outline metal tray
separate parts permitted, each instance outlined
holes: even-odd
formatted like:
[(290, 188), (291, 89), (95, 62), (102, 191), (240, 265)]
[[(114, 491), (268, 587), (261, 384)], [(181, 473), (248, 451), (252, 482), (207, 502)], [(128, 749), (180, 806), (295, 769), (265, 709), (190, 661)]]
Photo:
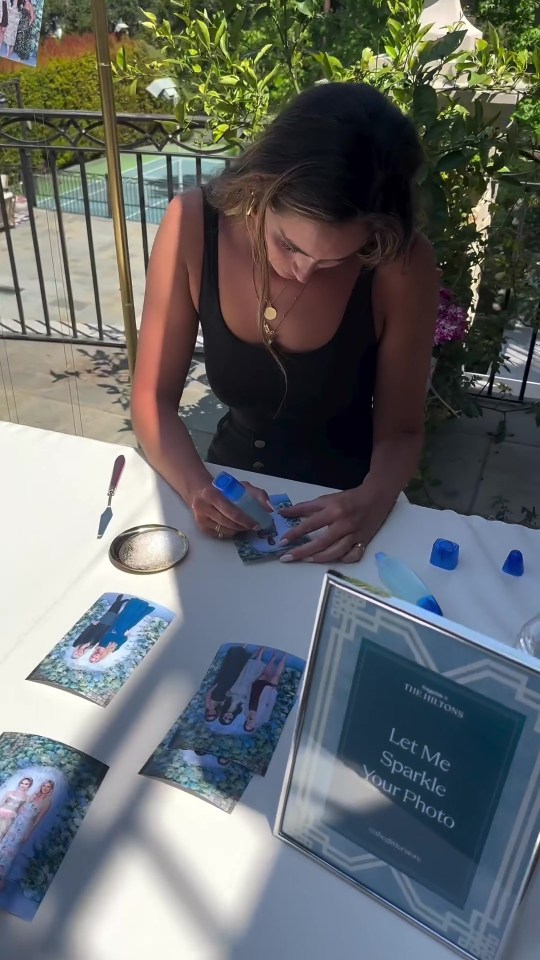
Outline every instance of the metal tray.
[[(187, 536), (182, 532), (168, 525), (154, 524), (144, 524), (127, 529), (115, 537), (110, 546), (109, 558), (114, 566), (123, 571), (134, 574), (147, 574), (161, 572), (171, 568), (180, 563), (188, 554), (189, 544)], [(159, 536), (166, 530), (168, 537)]]

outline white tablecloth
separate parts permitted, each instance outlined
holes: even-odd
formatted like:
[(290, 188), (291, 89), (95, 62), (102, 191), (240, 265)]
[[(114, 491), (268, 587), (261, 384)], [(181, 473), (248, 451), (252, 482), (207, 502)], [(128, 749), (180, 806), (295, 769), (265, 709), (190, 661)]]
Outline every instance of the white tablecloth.
[[(253, 779), (241, 803), (230, 816), (174, 788), (139, 776), (137, 772), (186, 704), (222, 642), (251, 642), (280, 647), (302, 657), (307, 653), (324, 571), (318, 565), (273, 563), (243, 567), (232, 544), (201, 538), (181, 501), (134, 450), (0, 422), (1, 501), (0, 690), (0, 729), (36, 733), (63, 741), (110, 765), (110, 769), (70, 850), (32, 923), (0, 914), (0, 960), (136, 960), (172, 951), (183, 960), (291, 960), (304, 954), (312, 960), (393, 960), (396, 955), (417, 960), (449, 960), (455, 953), (273, 837), (272, 830), (292, 732), (291, 717), (266, 777)], [(349, 571), (376, 584), (376, 549), (404, 558), (431, 587), (446, 616), (508, 643), (523, 621), (540, 610), (540, 534), (520, 527), (424, 509), (400, 502), (362, 561)], [(47, 686), (26, 682), (27, 674), (98, 597), (107, 591), (133, 592), (177, 611), (177, 618), (107, 709)], [(132, 577), (113, 568), (107, 557), (108, 544), (114, 535), (131, 525), (153, 522), (171, 523), (188, 533), (191, 554), (176, 570), (149, 577)], [(529, 887), (507, 955), (512, 960), (536, 960), (540, 938), (540, 911), (533, 906), (540, 894), (539, 875)], [(123, 452), (127, 462), (113, 506), (113, 519), (102, 542), (95, 538), (116, 453)], [(431, 543), (439, 535), (460, 542), (460, 566), (451, 574), (429, 565)], [(318, 488), (258, 475), (250, 478), (274, 493), (288, 492), (293, 501), (318, 495)], [(503, 575), (499, 568), (512, 547), (523, 550), (526, 572), (520, 580)]]

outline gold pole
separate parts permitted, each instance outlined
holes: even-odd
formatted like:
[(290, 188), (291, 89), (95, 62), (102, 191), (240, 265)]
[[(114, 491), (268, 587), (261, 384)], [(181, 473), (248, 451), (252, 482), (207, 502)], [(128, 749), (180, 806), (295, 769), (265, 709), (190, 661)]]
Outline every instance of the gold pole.
[(110, 201), (114, 231), (118, 271), (129, 368), (131, 379), (134, 372), (137, 348), (137, 334), (127, 232), (122, 187), (122, 180), (116, 122), (116, 117), (109, 45), (108, 27), (105, 0), (91, 0), (92, 5), (102, 108), (105, 146), (108, 170), (108, 179), (110, 190)]

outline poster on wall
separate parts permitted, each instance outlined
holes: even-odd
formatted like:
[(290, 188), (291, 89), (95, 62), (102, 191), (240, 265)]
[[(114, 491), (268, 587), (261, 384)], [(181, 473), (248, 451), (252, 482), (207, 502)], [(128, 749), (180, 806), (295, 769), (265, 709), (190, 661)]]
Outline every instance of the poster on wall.
[(540, 664), (516, 651), (439, 618), (429, 623), (411, 607), (405, 610), (365, 592), (334, 574), (326, 580), (309, 661), (289, 770), (276, 826), (277, 835), (407, 917), (473, 960), (499, 960), (515, 912), (531, 872), (540, 838)]
[(25, 65), (35, 67), (37, 63), (38, 51), (44, 5), (44, 0), (0, 0), (1, 9), (0, 30), (0, 56)]

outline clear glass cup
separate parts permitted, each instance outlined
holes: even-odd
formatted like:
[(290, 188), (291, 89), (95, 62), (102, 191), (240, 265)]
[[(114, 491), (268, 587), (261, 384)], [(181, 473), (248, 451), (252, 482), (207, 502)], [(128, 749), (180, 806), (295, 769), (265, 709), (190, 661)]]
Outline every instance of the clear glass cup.
[(523, 624), (517, 638), (516, 646), (531, 655), (540, 658), (540, 613)]

